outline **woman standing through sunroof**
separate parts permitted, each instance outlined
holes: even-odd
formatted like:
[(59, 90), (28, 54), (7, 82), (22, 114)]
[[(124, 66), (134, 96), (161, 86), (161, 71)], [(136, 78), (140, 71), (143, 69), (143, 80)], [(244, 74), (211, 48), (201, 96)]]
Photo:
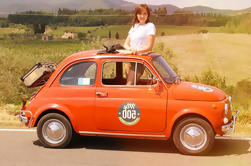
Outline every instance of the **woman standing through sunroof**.
[[(151, 51), (154, 45), (156, 30), (155, 26), (149, 19), (150, 15), (150, 11), (147, 5), (145, 4), (141, 4), (137, 6), (135, 10), (135, 14), (132, 22), (132, 26), (129, 32), (124, 44), (124, 48), (129, 51), (133, 54), (142, 55), (146, 54), (150, 51)], [(133, 85), (134, 79), (134, 77), (135, 63), (130, 63), (126, 65), (127, 85)], [(138, 64), (137, 67), (137, 79), (140, 78), (144, 71), (144, 65), (142, 64)]]
[(124, 45), (125, 49), (132, 51), (133, 54), (140, 54), (148, 52), (152, 50), (154, 43), (156, 33), (156, 29), (154, 25), (149, 19), (150, 15), (150, 11), (147, 5), (145, 4), (139, 4), (135, 10), (135, 14), (132, 22), (132, 26), (126, 39)]

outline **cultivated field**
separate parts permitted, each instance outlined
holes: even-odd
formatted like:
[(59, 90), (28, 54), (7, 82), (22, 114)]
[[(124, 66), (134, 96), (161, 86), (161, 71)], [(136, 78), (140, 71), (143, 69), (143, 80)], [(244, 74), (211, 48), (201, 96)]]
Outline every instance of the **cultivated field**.
[[(115, 37), (115, 33), (118, 32), (119, 34), (120, 39), (125, 39), (131, 27), (131, 25), (110, 25), (108, 26), (88, 27), (73, 27), (67, 26), (63, 27), (59, 27), (55, 29), (48, 27), (46, 30), (48, 34), (52, 34), (56, 36), (62, 36), (65, 30), (73, 30), (77, 32), (80, 32), (89, 34), (93, 36), (98, 36), (101, 38), (108, 38), (109, 34), (109, 30), (111, 33), (111, 37), (113, 38)], [(186, 26), (176, 26), (160, 25), (156, 25), (157, 35), (157, 36), (166, 35), (186, 34), (197, 33), (201, 31), (201, 30), (205, 30), (212, 33), (220, 32), (224, 31), (222, 27), (206, 27)]]
[(217, 72), (221, 75), (226, 77), (227, 84), (234, 84), (242, 80), (247, 78), (251, 79), (251, 34), (236, 34), (214, 33), (209, 33), (207, 34), (197, 34), (177, 35), (158, 37), (156, 41), (159, 42), (163, 42), (165, 46), (169, 48), (173, 51), (174, 57), (172, 61), (178, 67), (179, 73), (183, 76), (187, 76), (198, 75), (207, 70), (210, 69), (213, 71)]

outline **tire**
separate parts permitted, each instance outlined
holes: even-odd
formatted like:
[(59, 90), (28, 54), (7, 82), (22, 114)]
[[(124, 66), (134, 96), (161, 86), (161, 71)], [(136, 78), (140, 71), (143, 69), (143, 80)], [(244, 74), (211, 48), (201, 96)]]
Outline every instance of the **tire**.
[(184, 154), (191, 155), (203, 155), (209, 152), (212, 148), (214, 144), (214, 142), (215, 134), (213, 129), (209, 123), (203, 119), (195, 117), (189, 117), (191, 118), (186, 118), (178, 122), (178, 123), (175, 127), (173, 134), (173, 140), (174, 144), (179, 151)]
[(52, 148), (63, 148), (67, 146), (70, 142), (72, 138), (72, 135), (73, 131), (70, 123), (68, 119), (62, 115), (55, 113), (51, 113), (47, 114), (40, 119), (37, 126), (37, 133), (39, 140), (45, 147)]

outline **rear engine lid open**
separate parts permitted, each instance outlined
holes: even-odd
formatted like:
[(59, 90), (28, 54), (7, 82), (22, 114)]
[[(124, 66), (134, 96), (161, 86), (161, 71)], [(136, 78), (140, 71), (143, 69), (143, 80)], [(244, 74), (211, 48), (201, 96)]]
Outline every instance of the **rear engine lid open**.
[(51, 75), (55, 70), (57, 66), (56, 65), (55, 63), (47, 62), (40, 62), (36, 64), (21, 77), (21, 79), (28, 88), (38, 87), (39, 86), (44, 85)]

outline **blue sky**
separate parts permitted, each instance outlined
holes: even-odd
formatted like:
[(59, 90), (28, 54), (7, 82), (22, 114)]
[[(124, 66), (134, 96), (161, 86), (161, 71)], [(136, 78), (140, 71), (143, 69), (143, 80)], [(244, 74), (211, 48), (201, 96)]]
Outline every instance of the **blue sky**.
[(236, 10), (243, 9), (251, 7), (251, 0), (124, 0), (127, 1), (137, 3), (144, 3), (156, 5), (163, 4), (169, 4), (174, 5), (181, 8), (186, 7), (196, 6), (198, 5), (211, 7), (217, 9), (231, 9)]

